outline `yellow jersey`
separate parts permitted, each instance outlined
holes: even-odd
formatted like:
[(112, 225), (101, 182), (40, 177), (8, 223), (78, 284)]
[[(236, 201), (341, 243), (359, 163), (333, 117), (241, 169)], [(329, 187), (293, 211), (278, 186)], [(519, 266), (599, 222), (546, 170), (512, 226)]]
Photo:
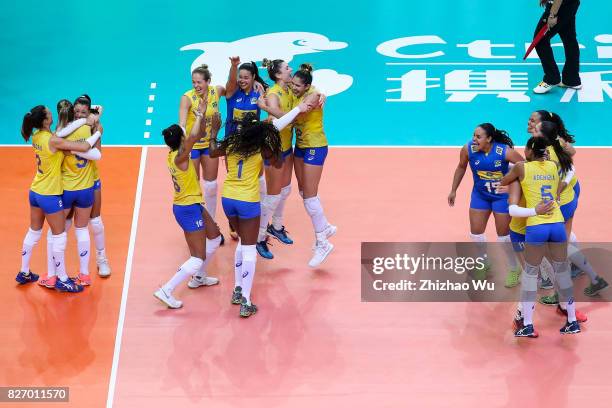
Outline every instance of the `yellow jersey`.
[(97, 165), (96, 161), (91, 161), (91, 164), (93, 169), (94, 181), (99, 181), (100, 179)]
[[(323, 111), (321, 107), (317, 107), (309, 112), (300, 114), (294, 122), (294, 126), (296, 134), (296, 145), (298, 148), (323, 147), (328, 145), (327, 139), (323, 129)], [(316, 91), (311, 87), (302, 97), (294, 99), (294, 107), (298, 105), (303, 101), (305, 97)]]
[[(219, 112), (219, 97), (216, 86), (208, 86), (207, 107), (204, 119), (205, 123), (205, 134), (201, 137), (199, 141), (194, 144), (193, 149), (203, 149), (209, 147), (210, 135), (212, 131), (212, 118), (214, 114)], [(184, 95), (188, 97), (191, 102), (191, 107), (188, 112), (186, 123), (186, 137), (189, 136), (196, 118), (194, 113), (199, 107), (200, 100), (194, 88), (192, 90), (185, 92)]]
[[(285, 113), (287, 113), (293, 109), (294, 105), (295, 96), (289, 88), (285, 89), (276, 82), (273, 86), (268, 89), (266, 96), (275, 95), (279, 100), (280, 109)], [(292, 147), (293, 128), (291, 124), (287, 126), (280, 132), (281, 142), (283, 152), (286, 151)]]
[[(526, 233), (526, 223), (527, 219), (524, 217), (512, 217), (509, 226), (510, 230), (515, 233), (525, 235)], [(518, 205), (520, 207), (526, 207), (526, 201), (524, 195), (522, 195)]]
[(228, 171), (223, 187), (222, 197), (248, 202), (260, 202), (259, 181), (259, 174), (263, 164), (263, 160), (259, 152), (246, 158), (242, 158), (235, 154), (228, 155), (226, 159)]
[(188, 167), (185, 172), (176, 166), (175, 159), (178, 154), (178, 150), (170, 151), (167, 157), (167, 166), (173, 182), (174, 188), (174, 195), (173, 204), (180, 205), (203, 204), (202, 193), (193, 162), (188, 159)]
[(49, 141), (52, 135), (51, 132), (44, 130), (37, 130), (32, 137), (32, 145), (34, 149), (37, 166), (36, 172), (30, 188), (34, 192), (43, 195), (61, 195), (63, 192), (62, 177), (62, 163), (64, 156), (62, 151), (51, 152), (49, 145)]
[[(573, 201), (575, 197), (574, 187), (577, 183), (577, 179), (575, 175), (574, 176), (566, 187), (561, 194), (560, 199), (560, 205), (564, 205)], [(564, 178), (565, 174), (562, 172), (557, 154), (552, 146), (548, 146), (547, 149), (551, 161), (557, 163), (558, 167), (558, 171), (560, 178)]]
[[(70, 191), (76, 191), (91, 188), (94, 184), (94, 169), (90, 161), (72, 153), (65, 152), (62, 167), (62, 176), (64, 189)], [(65, 139), (74, 142), (84, 141), (91, 136), (91, 129), (88, 125), (83, 125)]]
[(561, 222), (563, 223), (564, 219), (558, 204), (556, 203), (554, 195), (558, 189), (559, 179), (557, 165), (551, 161), (533, 161), (524, 163), (525, 172), (524, 179), (520, 182), (523, 194), (525, 198), (527, 208), (535, 208), (537, 204), (544, 200), (552, 200), (555, 202), (552, 214), (538, 215), (527, 218), (526, 225), (529, 226)]

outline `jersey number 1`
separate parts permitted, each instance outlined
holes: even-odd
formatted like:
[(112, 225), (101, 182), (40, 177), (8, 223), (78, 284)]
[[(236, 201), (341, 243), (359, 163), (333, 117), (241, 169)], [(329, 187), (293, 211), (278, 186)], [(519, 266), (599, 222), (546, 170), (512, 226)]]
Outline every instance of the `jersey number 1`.
[(500, 185), (500, 182), (486, 182), (485, 185), (489, 193), (497, 194), (497, 189)]
[(240, 179), (242, 175), (243, 161), (244, 160), (239, 160), (237, 164), (238, 164), (238, 172), (237, 176), (239, 180)]

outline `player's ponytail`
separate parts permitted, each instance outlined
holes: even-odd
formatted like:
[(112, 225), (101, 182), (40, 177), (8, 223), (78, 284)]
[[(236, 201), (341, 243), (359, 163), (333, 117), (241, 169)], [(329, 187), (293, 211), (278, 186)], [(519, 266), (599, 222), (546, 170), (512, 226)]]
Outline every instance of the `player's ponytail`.
[(504, 130), (498, 129), (491, 123), (481, 123), (478, 127), (482, 128), (488, 136), (493, 140), (490, 141), (508, 145), (508, 147), (513, 148), (514, 144), (508, 133)]
[(296, 77), (300, 78), (305, 85), (311, 85), (312, 83), (312, 75), (313, 67), (311, 64), (307, 63), (302, 63), (304, 64), (301, 64), (299, 69), (295, 74)]
[(559, 141), (560, 137), (558, 133), (558, 129), (557, 125), (553, 122), (549, 121), (543, 121), (540, 125), (540, 131), (544, 137), (553, 148), (559, 160), (559, 164), (561, 169), (564, 174), (571, 170), (573, 163), (571, 156), (569, 155), (561, 145)]
[(65, 127), (69, 123), (73, 121), (75, 116), (73, 104), (69, 100), (63, 99), (58, 102), (56, 107), (58, 115), (58, 123), (57, 128), (60, 129)]
[(527, 141), (526, 148), (532, 151), (534, 159), (540, 159), (545, 157), (547, 148), (550, 144), (546, 138), (538, 137), (533, 136)]
[(32, 134), (33, 129), (35, 128), (39, 129), (42, 128), (44, 120), (46, 119), (46, 108), (42, 105), (37, 105), (24, 115), (21, 130), (21, 134), (26, 142), (28, 142)]
[(280, 59), (270, 60), (264, 57), (263, 62), (263, 66), (267, 69), (269, 77), (272, 81), (276, 82), (279, 79), (275, 76), (279, 74), (280, 74), (280, 69), (284, 60)]
[(549, 121), (555, 123), (557, 126), (557, 131), (559, 136), (567, 143), (575, 143), (575, 139), (573, 135), (566, 129), (564, 122), (561, 117), (557, 114), (553, 112), (544, 110), (539, 110), (535, 112), (537, 112), (540, 116), (541, 121)]

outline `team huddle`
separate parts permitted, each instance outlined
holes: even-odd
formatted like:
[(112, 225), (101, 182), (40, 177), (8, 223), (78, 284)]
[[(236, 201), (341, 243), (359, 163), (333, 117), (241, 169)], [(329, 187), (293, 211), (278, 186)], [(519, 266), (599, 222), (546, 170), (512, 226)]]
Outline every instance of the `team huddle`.
[[(103, 132), (100, 116), (102, 107), (92, 106), (90, 96), (82, 95), (72, 103), (64, 98), (57, 103), (58, 124), (52, 133), (53, 116), (50, 110), (39, 104), (24, 115), (21, 132), (26, 143), (31, 137), (36, 159), (36, 172), (29, 191), (31, 222), (23, 243), (21, 269), (15, 279), (20, 284), (38, 281), (41, 286), (63, 292), (82, 292), (84, 287), (92, 284), (89, 269), (91, 239), (88, 226), (91, 225), (96, 249), (96, 258), (99, 277), (110, 277), (111, 271), (106, 255), (104, 227), (101, 216), (101, 183), (96, 163), (101, 157), (100, 138)], [(49, 226), (47, 238), (47, 277), (39, 280), (39, 276), (31, 271), (29, 267), (33, 249), (40, 240), (45, 219)], [(67, 232), (74, 223), (80, 266), (78, 275), (72, 278), (67, 275), (65, 264), (65, 251), (67, 243)]]
[[(291, 192), (291, 180), (294, 170), (305, 208), (313, 223), (315, 242), (309, 267), (318, 267), (334, 248), (328, 239), (337, 231), (327, 220), (317, 192), (329, 147), (323, 127), (323, 104), (326, 98), (312, 86), (312, 67), (304, 63), (294, 75), (284, 60), (263, 60), (270, 78), (274, 83), (271, 87), (260, 77), (256, 63), (240, 63), (239, 57), (233, 57), (226, 87), (211, 85), (211, 74), (205, 64), (192, 71), (193, 88), (180, 97), (179, 122), (163, 130), (163, 137), (170, 150), (166, 161), (174, 188), (173, 212), (177, 222), (182, 229), (191, 255), (172, 278), (153, 294), (169, 308), (180, 308), (183, 304), (172, 295), (176, 287), (189, 278), (188, 288), (216, 285), (220, 280), (207, 274), (207, 267), (218, 247), (226, 242), (216, 222), (219, 157), (225, 157), (226, 174), (221, 193), (221, 203), (228, 222), (232, 239), (237, 241), (234, 268), (235, 283), (231, 298), (231, 304), (240, 305), (239, 316), (248, 317), (257, 311), (251, 295), (256, 266), (257, 254), (266, 259), (274, 259), (267, 242), (270, 236), (287, 245), (294, 244), (284, 226), (283, 215), (285, 203)], [(223, 122), (220, 117), (219, 103), (222, 96), (227, 104), (224, 138), (217, 138)], [(262, 121), (260, 115), (262, 110), (268, 113), (268, 120)], [(294, 131), (296, 136), (295, 149), (292, 144)], [(204, 195), (199, 180), (203, 179)]]
[[(580, 323), (587, 321), (587, 316), (576, 309), (572, 279), (582, 273), (589, 275), (590, 283), (584, 290), (584, 295), (593, 296), (608, 287), (608, 283), (598, 275), (579, 249), (576, 236), (572, 231), (572, 223), (578, 204), (580, 188), (572, 158), (576, 152), (572, 145), (575, 141), (572, 135), (568, 132), (562, 119), (556, 113), (540, 110), (532, 113), (528, 122), (528, 132), (531, 136), (525, 147), (525, 160), (513, 147), (513, 142), (505, 131), (497, 129), (489, 122), (478, 126), (471, 141), (462, 147), (448, 202), (453, 207), (457, 191), (469, 163), (473, 176), (474, 184), (471, 195), (469, 215), (472, 241), (476, 244), (480, 256), (486, 257), (486, 238), (484, 233), (489, 216), (493, 213), (497, 235), (506, 255), (510, 269), (506, 277), (505, 287), (521, 285), (520, 298), (514, 324), (516, 337), (538, 337), (533, 321), (538, 285), (543, 289), (554, 289), (554, 295), (540, 297), (541, 304), (556, 305), (559, 313), (567, 317), (566, 323), (560, 330), (562, 334), (580, 333)], [(484, 279), (491, 264), (487, 264), (474, 272), (475, 278)]]

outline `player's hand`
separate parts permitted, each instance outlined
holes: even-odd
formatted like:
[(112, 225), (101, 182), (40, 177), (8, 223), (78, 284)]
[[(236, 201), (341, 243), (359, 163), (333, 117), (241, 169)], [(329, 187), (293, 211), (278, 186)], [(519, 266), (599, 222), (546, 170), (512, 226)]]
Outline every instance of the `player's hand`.
[(255, 80), (253, 87), (254, 90), (261, 95), (263, 95), (265, 92), (265, 90), (263, 86), (260, 82), (256, 81)]
[(549, 30), (553, 28), (557, 23), (558, 19), (558, 17), (553, 17), (552, 14), (548, 16), (547, 23)]
[(89, 114), (86, 119), (86, 125), (91, 126), (89, 127), (94, 127), (98, 121), (98, 116), (92, 113), (93, 114)]
[(536, 214), (541, 215), (551, 214), (555, 206), (555, 201), (551, 200), (544, 200), (537, 204), (535, 208)]
[(450, 207), (454, 207), (455, 204), (456, 192), (452, 191), (451, 192), (448, 196), (447, 201), (448, 199), (448, 204)]
[(237, 67), (240, 63), (240, 57), (238, 56), (233, 56), (229, 58), (232, 66), (235, 67)]
[(500, 185), (498, 187), (497, 185), (496, 191), (495, 189), (496, 194), (504, 194), (509, 192), (509, 185), (504, 186)]
[(257, 100), (257, 104), (260, 109), (267, 111), (268, 106), (265, 98), (262, 93), (259, 97)]
[(207, 95), (207, 93), (200, 97), (199, 98), (199, 104), (197, 110), (197, 111), (200, 115), (204, 115), (207, 109), (208, 102), (207, 104), (208, 93)]
[(318, 106), (322, 108), (325, 103), (327, 98), (325, 94), (320, 94), (319, 97)]
[(214, 114), (211, 119), (211, 125), (213, 132), (214, 132), (218, 131), (221, 127), (221, 118), (219, 113), (218, 112)]

